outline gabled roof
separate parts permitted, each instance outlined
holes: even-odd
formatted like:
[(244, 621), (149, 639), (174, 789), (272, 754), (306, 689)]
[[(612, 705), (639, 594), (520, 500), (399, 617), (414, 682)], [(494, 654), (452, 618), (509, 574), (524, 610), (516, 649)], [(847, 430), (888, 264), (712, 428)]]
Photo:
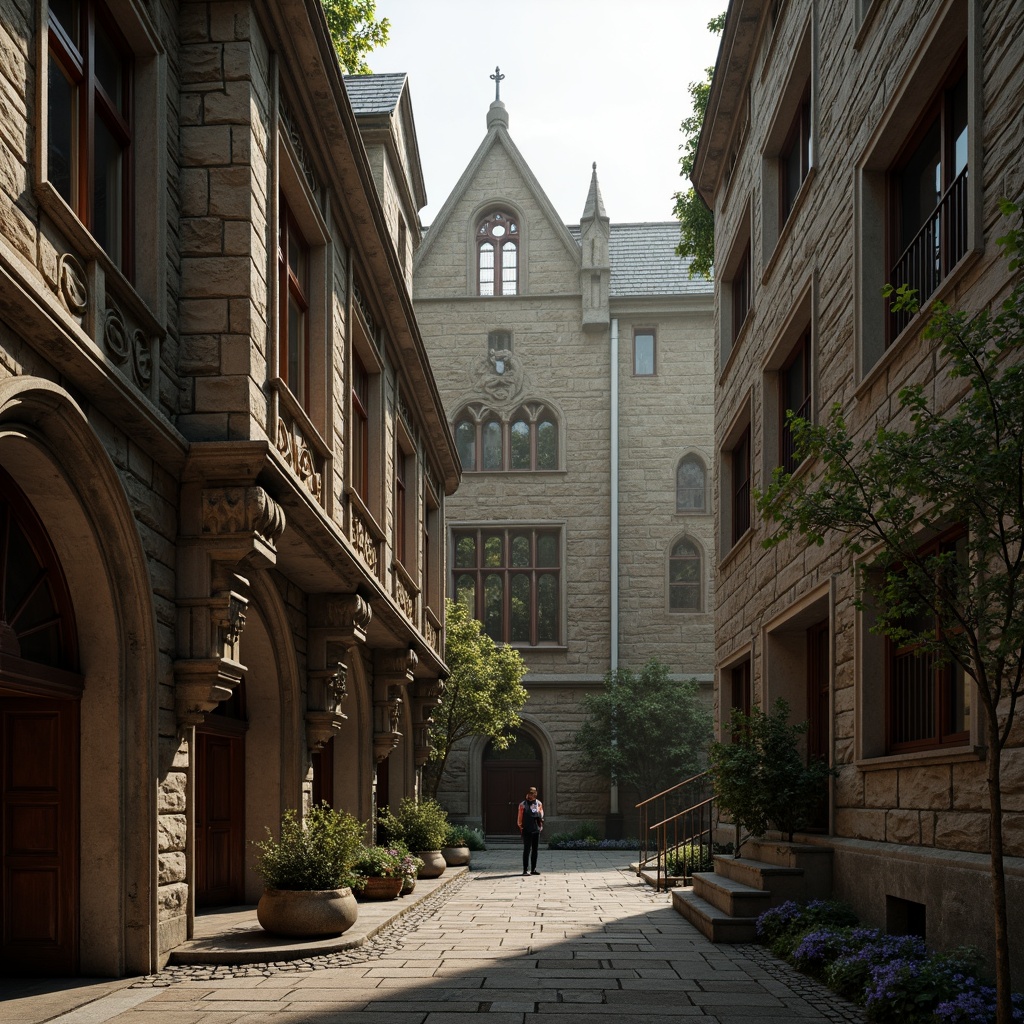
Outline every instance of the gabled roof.
[(570, 256), (577, 262), (580, 256), (580, 243), (569, 232), (535, 176), (511, 138), (507, 129), (508, 119), (504, 104), (496, 100), (489, 109), (487, 123), (489, 130), (452, 191), (448, 196), (433, 222), (429, 227), (416, 254), (415, 263), (419, 265), (440, 234), (492, 148), (498, 146), (503, 147), (529, 189), (533, 194), (541, 211), (563, 243)]
[[(679, 226), (678, 221), (610, 224), (609, 251), (611, 272), (609, 293), (611, 298), (678, 295), (710, 295), (713, 291), (713, 282), (703, 277), (689, 277), (690, 260), (677, 256), (674, 250), (679, 240)], [(569, 232), (578, 239), (580, 230), (578, 226), (569, 226)]]
[(349, 100), (356, 115), (380, 113), (393, 113), (398, 105), (408, 75), (404, 72), (364, 75), (344, 75), (344, 81)]

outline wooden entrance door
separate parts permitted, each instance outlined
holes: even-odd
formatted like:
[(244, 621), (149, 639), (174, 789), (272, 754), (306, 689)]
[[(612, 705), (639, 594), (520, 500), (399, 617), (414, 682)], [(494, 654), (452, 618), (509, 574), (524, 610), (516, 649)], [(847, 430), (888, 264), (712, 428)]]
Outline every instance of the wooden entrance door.
[(213, 729), (203, 725), (196, 733), (196, 906), (221, 906), (241, 903), (244, 899), (244, 732)]
[(0, 974), (74, 975), (78, 967), (78, 775), (79, 705), (78, 700), (0, 697)]
[[(542, 763), (537, 761), (519, 763), (500, 761), (485, 764), (483, 776), (483, 824), (485, 832), (490, 835), (517, 835), (517, 806), (524, 798), (527, 790), (532, 786), (539, 786)], [(543, 802), (543, 793), (539, 796)]]
[[(809, 725), (808, 734), (808, 760), (823, 760), (827, 762), (829, 758), (829, 623), (827, 618), (807, 629), (807, 704)], [(828, 830), (828, 790), (826, 781), (812, 823), (812, 830)]]

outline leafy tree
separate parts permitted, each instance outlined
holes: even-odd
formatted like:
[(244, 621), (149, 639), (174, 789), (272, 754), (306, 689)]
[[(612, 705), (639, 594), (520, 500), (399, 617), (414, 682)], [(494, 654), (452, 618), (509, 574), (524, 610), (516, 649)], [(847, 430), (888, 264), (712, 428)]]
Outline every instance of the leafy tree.
[(585, 695), (581, 702), (588, 716), (575, 737), (575, 746), (590, 768), (635, 788), (644, 799), (702, 770), (704, 756), (712, 734), (712, 717), (700, 697), (696, 680), (672, 681), (665, 665), (652, 657), (637, 673), (625, 667), (606, 674), (602, 691)]
[[(798, 456), (812, 456), (817, 471), (793, 479), (779, 469), (757, 503), (765, 518), (781, 526), (765, 545), (778, 544), (794, 530), (818, 545), (833, 532), (860, 567), (862, 607), (870, 603), (877, 620), (873, 629), (900, 645), (912, 645), (939, 665), (956, 665), (973, 685), (983, 721), (989, 818), (990, 868), (995, 939), (998, 1023), (1010, 1023), (1010, 959), (1004, 867), (1001, 755), (1010, 740), (1017, 706), (1024, 689), (1024, 283), (1021, 279), (1023, 229), (1014, 226), (998, 241), (1009, 264), (1011, 292), (999, 306), (975, 312), (958, 311), (936, 302), (923, 335), (935, 345), (940, 374), (935, 383), (909, 385), (898, 393), (906, 428), (882, 427), (865, 440), (854, 440), (838, 405), (823, 426), (792, 418)], [(922, 538), (952, 526), (963, 528), (963, 539), (954, 547), (922, 547)], [(931, 407), (931, 395), (959, 394), (950, 409)], [(904, 288), (893, 294), (898, 308), (913, 308), (914, 296)], [(1019, 207), (1004, 200), (1002, 212), (1019, 224)]]
[[(673, 214), (680, 222), (680, 240), (676, 249), (677, 256), (691, 258), (690, 276), (700, 275), (710, 279), (712, 271), (714, 252), (714, 224), (713, 213), (691, 185), (686, 190), (675, 193)], [(688, 180), (693, 170), (697, 147), (709, 97), (714, 67), (708, 67), (705, 80), (688, 84), (688, 90), (693, 106), (692, 114), (683, 120), (680, 127), (684, 140), (680, 147), (682, 154), (679, 160), (681, 176)], [(712, 18), (707, 29), (716, 34), (721, 33), (725, 23), (725, 13)]]
[(794, 832), (810, 823), (824, 793), (827, 778), (836, 772), (819, 759), (805, 763), (798, 747), (799, 738), (808, 730), (808, 723), (789, 724), (789, 705), (780, 698), (769, 713), (755, 706), (749, 716), (734, 708), (729, 725), (732, 742), (711, 744), (710, 764), (715, 793), (721, 808), (728, 811), (736, 824), (754, 836), (762, 836), (771, 825), (792, 839)]
[(364, 56), (377, 47), (385, 45), (389, 39), (390, 23), (387, 17), (375, 22), (377, 0), (320, 0), (342, 72), (350, 74), (370, 74), (371, 70)]
[(487, 735), (498, 749), (507, 748), (521, 722), (518, 714), (529, 695), (521, 681), (527, 670), (520, 654), (508, 645), (498, 645), (482, 631), (480, 622), (472, 617), (464, 604), (448, 599), (446, 604), (445, 649), (450, 675), (445, 684), (439, 707), (432, 713), (433, 723), (430, 729), (431, 760), (425, 773), (427, 796), (435, 797), (450, 754), (459, 741), (475, 735)]

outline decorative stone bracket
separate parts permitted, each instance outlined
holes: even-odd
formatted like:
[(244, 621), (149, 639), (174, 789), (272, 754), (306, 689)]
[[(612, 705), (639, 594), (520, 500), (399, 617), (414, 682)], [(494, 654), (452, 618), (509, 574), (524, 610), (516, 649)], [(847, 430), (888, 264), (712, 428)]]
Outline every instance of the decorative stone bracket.
[(417, 680), (413, 685), (412, 696), (414, 760), (417, 767), (421, 767), (427, 763), (430, 757), (429, 730), (433, 722), (432, 713), (440, 703), (444, 684), (439, 678), (429, 680)]
[(249, 598), (248, 571), (273, 565), (276, 561), (276, 542), (286, 526), (283, 510), (258, 485), (209, 488), (194, 484), (182, 488), (181, 533), (178, 544), (177, 658), (174, 664), (176, 714), (180, 725), (196, 725), (220, 702), (227, 699), (246, 671), (239, 659), (239, 649)]
[(365, 643), (367, 630), (372, 620), (372, 608), (361, 595), (353, 594), (314, 595), (310, 598), (309, 667), (307, 677), (306, 724), (307, 746), (311, 751), (320, 749), (339, 731), (347, 717), (342, 710), (342, 703), (348, 695), (347, 686), (348, 665), (354, 645)]
[(419, 660), (413, 648), (375, 650), (373, 694), (374, 757), (378, 763), (386, 759), (401, 741), (400, 720), (404, 692), (414, 681), (414, 672)]

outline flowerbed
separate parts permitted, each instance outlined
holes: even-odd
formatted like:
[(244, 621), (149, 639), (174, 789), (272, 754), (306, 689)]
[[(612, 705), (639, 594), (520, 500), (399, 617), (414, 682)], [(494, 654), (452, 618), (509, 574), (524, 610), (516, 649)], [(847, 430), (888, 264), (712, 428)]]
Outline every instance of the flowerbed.
[(559, 850), (640, 850), (639, 841), (634, 838), (612, 839), (603, 839), (585, 838), (581, 839), (563, 838), (555, 836), (548, 843), (548, 849)]
[[(857, 927), (857, 919), (848, 906), (836, 901), (811, 901), (803, 905), (790, 901), (761, 915), (756, 923), (759, 940), (803, 972), (825, 981), (834, 991), (864, 1006), (869, 1020), (884, 1024), (991, 1024), (995, 1019), (995, 989), (978, 979), (981, 966), (977, 951), (964, 947), (944, 952), (928, 952), (921, 937), (889, 935), (874, 929)], [(1024, 994), (1013, 995), (1014, 1021), (1024, 1023)]]

